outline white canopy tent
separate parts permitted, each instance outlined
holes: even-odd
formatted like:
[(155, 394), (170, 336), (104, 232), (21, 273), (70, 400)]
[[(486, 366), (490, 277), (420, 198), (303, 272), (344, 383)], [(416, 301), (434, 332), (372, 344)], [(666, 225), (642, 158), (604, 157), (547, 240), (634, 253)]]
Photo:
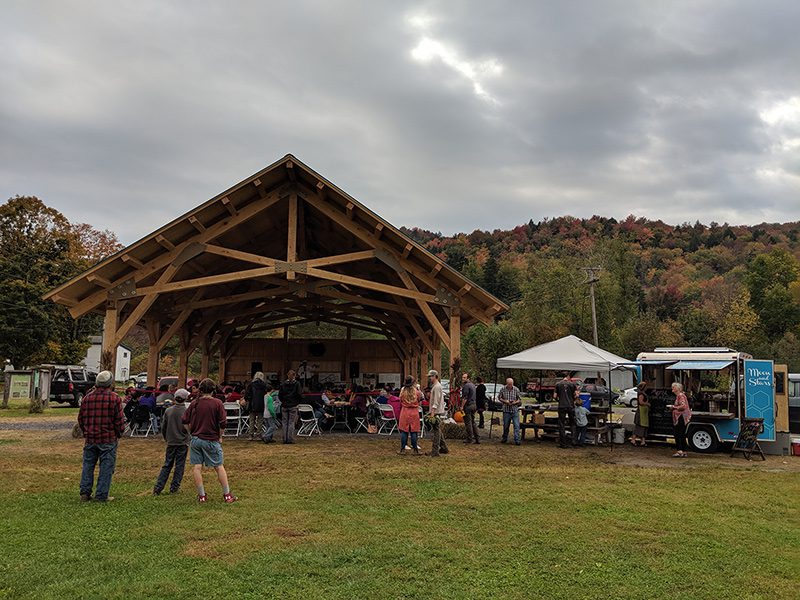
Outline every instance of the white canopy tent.
[(552, 371), (609, 371), (617, 369), (630, 369), (629, 360), (599, 348), (573, 335), (569, 335), (554, 341), (539, 345), (509, 356), (497, 359), (497, 369), (522, 369)]
[[(496, 365), (497, 369), (535, 370), (543, 371), (581, 371), (608, 372), (610, 381), (611, 371), (632, 369), (629, 360), (599, 348), (573, 335), (565, 337), (537, 346), (509, 356), (498, 359)], [(611, 389), (608, 387), (608, 405), (605, 411), (608, 415), (606, 423), (611, 420), (613, 412), (611, 401)], [(610, 444), (612, 451), (614, 444)]]

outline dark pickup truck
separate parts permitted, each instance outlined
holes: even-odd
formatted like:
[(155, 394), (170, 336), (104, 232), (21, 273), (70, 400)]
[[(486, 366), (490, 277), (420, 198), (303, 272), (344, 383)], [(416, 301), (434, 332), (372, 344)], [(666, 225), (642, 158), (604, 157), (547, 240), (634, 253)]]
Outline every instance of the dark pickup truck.
[(48, 365), (52, 370), (50, 389), (50, 401), (64, 403), (68, 403), (74, 407), (80, 406), (84, 395), (94, 386), (97, 374), (83, 366), (67, 365)]

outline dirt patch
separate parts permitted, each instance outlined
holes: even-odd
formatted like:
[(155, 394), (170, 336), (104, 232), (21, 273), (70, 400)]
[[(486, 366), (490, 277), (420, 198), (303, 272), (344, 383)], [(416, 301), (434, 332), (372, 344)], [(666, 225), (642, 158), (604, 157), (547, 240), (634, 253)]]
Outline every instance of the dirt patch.
[(276, 536), (282, 539), (286, 539), (299, 538), (305, 537), (307, 534), (304, 532), (288, 528), (278, 527), (273, 532)]

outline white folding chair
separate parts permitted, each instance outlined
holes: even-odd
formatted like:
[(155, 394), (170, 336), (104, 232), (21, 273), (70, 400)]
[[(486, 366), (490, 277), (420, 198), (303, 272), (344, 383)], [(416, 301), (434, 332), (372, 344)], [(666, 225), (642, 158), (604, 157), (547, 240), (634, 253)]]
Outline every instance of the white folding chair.
[(222, 434), (224, 437), (239, 436), (242, 430), (242, 417), (240, 405), (236, 402), (225, 402), (224, 406), (226, 414), (226, 425)]
[(297, 436), (303, 436), (310, 437), (315, 433), (321, 436), (321, 432), (313, 407), (309, 404), (301, 404), (297, 406), (298, 412), (298, 418), (300, 422), (300, 426), (297, 432)]
[[(378, 434), (392, 435), (398, 425), (397, 419), (392, 406), (387, 404), (379, 404), (380, 416), (380, 422), (378, 432)], [(389, 429), (388, 433), (384, 433), (387, 428)]]
[(419, 409), (420, 427), (419, 439), (420, 438), (424, 438), (426, 428), (424, 418), (424, 414), (423, 409), (420, 405)]
[(363, 429), (365, 433), (369, 433), (368, 427), (367, 417), (354, 417), (357, 424), (357, 427), (354, 433), (359, 433)]
[(130, 429), (130, 437), (147, 437), (153, 430), (153, 424), (152, 415), (146, 406), (139, 406), (136, 410)]

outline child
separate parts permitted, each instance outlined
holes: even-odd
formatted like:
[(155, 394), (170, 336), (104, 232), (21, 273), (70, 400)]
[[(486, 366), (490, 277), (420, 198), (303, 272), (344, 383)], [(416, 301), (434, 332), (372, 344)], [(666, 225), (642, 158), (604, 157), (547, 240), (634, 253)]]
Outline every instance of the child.
[(583, 405), (583, 401), (579, 398), (576, 398), (574, 411), (577, 436), (576, 445), (581, 447), (585, 446), (585, 441), (588, 422), (588, 416), (591, 412)]
[(265, 400), (265, 407), (263, 415), (266, 429), (261, 436), (262, 441), (266, 443), (274, 443), (273, 437), (277, 426), (276, 415), (280, 413), (281, 408), (277, 390), (273, 390), (271, 385), (267, 384)]
[(183, 478), (188, 447), (191, 439), (182, 422), (182, 417), (186, 409), (185, 401), (189, 396), (189, 392), (182, 388), (173, 393), (175, 404), (166, 410), (162, 419), (161, 433), (167, 444), (166, 449), (165, 461), (154, 487), (153, 495), (158, 496), (165, 487), (171, 471), (174, 466), (174, 474), (169, 493), (174, 494), (178, 492)]

